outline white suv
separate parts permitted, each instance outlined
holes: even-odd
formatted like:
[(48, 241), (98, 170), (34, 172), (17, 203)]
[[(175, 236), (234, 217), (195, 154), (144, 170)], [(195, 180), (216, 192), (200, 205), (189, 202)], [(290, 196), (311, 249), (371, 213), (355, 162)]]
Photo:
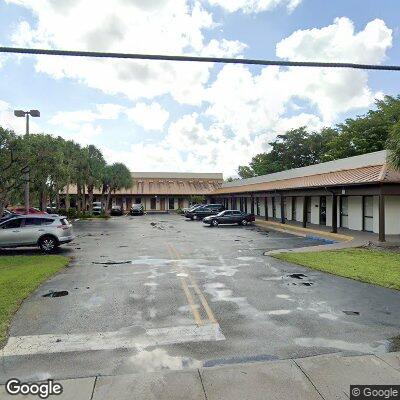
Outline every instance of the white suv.
[(75, 238), (73, 233), (72, 226), (65, 217), (56, 215), (29, 214), (17, 215), (0, 223), (0, 248), (38, 246), (42, 249), (41, 250), (47, 253), (54, 251), (59, 245), (71, 242)]

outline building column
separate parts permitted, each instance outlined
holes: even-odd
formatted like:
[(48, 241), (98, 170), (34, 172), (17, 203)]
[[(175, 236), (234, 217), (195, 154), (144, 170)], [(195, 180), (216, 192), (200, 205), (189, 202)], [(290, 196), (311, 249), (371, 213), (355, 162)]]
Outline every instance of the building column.
[(285, 216), (284, 198), (284, 197), (281, 193), (280, 197), (280, 201), (281, 215), (281, 223), (284, 224), (286, 223)]
[(307, 226), (307, 207), (309, 199), (307, 196), (304, 196), (303, 207), (303, 220), (302, 225), (305, 229)]
[(337, 222), (337, 196), (338, 195), (334, 194), (332, 196), (332, 228), (331, 232), (333, 233), (337, 233), (337, 227), (338, 229)]
[(251, 195), (251, 214), (255, 214), (254, 211), (254, 199)]
[(266, 195), (264, 203), (265, 205), (265, 219), (267, 222), (268, 218), (268, 199)]
[(379, 242), (385, 242), (385, 198), (384, 196), (381, 192), (379, 195)]

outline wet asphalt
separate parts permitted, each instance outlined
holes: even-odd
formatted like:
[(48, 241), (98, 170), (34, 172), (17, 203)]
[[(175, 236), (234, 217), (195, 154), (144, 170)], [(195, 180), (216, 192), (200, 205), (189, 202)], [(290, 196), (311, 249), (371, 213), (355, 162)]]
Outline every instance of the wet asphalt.
[[(318, 245), (318, 241), (278, 232), (267, 232), (257, 227), (222, 226), (215, 228), (174, 215), (146, 215), (141, 217), (118, 217), (105, 221), (78, 221), (73, 224), (77, 239), (59, 252), (72, 258), (71, 265), (40, 287), (22, 306), (15, 316), (10, 331), (11, 338), (20, 337), (25, 346), (22, 352), (6, 346), (0, 362), (0, 384), (12, 377), (28, 380), (53, 378), (58, 379), (99, 375), (108, 375), (220, 365), (261, 360), (295, 358), (335, 352), (362, 353), (380, 353), (399, 350), (400, 320), (400, 292), (354, 281), (282, 262), (262, 254), (267, 250)], [(24, 254), (32, 250), (9, 250), (8, 254)], [(55, 297), (46, 294), (63, 291), (69, 295)]]

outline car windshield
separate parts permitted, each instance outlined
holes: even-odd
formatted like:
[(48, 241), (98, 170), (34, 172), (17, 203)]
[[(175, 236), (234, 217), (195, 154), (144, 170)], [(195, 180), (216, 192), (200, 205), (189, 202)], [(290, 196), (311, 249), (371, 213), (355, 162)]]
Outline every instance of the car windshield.
[(219, 217), (224, 215), (225, 213), (225, 211), (223, 211), (217, 214), (218, 217), (219, 215)]

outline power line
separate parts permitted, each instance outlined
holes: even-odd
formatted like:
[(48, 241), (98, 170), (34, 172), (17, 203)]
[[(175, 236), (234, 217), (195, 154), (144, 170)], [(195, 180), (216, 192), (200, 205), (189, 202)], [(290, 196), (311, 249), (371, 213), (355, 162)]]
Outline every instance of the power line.
[(86, 51), (64, 50), (40, 49), (5, 47), (0, 47), (0, 53), (32, 54), (37, 55), (68, 56), (79, 57), (128, 59), (151, 60), (190, 62), (216, 63), (233, 64), (261, 65), (266, 66), (306, 67), (333, 68), (346, 68), (366, 70), (400, 71), (400, 66), (392, 65), (358, 64), (359, 63), (327, 62), (291, 61), (268, 60), (256, 59), (246, 59), (214, 57), (181, 56), (169, 55), (147, 54), (115, 53)]

